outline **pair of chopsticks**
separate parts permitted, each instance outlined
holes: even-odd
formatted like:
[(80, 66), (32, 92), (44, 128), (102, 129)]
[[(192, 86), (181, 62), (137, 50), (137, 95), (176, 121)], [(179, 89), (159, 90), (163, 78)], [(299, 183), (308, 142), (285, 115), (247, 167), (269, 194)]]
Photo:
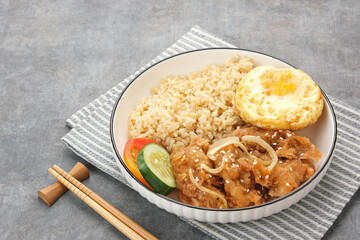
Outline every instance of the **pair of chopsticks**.
[(48, 169), (49, 173), (51, 174), (60, 182), (82, 200), (94, 210), (130, 239), (150, 239), (154, 240), (158, 238), (155, 237), (147, 231), (106, 201), (91, 190), (72, 176), (56, 165), (53, 165), (53, 168)]

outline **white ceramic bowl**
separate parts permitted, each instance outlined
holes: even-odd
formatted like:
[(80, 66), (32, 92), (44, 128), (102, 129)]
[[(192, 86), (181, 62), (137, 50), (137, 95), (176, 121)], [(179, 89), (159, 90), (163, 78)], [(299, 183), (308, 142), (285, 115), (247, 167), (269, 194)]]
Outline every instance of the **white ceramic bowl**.
[(138, 102), (144, 97), (150, 96), (150, 88), (157, 86), (162, 78), (168, 75), (175, 75), (186, 74), (191, 71), (199, 71), (207, 64), (221, 64), (236, 54), (252, 58), (256, 66), (263, 65), (269, 65), (277, 67), (284, 67), (293, 68), (292, 66), (276, 58), (260, 53), (246, 50), (229, 48), (216, 48), (214, 49), (205, 49), (182, 53), (164, 60), (147, 69), (129, 84), (120, 96), (115, 105), (111, 117), (110, 133), (115, 157), (120, 168), (126, 179), (136, 191), (155, 205), (179, 216), (206, 222), (220, 222), (224, 223), (229, 222), (248, 221), (271, 215), (289, 207), (301, 199), (313, 189), (322, 178), (329, 167), (336, 140), (336, 121), (334, 112), (330, 103), (324, 92), (323, 93), (325, 104), (323, 113), (318, 121), (313, 125), (299, 132), (300, 135), (308, 137), (319, 149), (323, 156), (316, 164), (316, 172), (313, 177), (303, 184), (297, 189), (285, 196), (263, 204), (244, 208), (230, 209), (214, 209), (197, 207), (182, 203), (176, 200), (176, 193), (167, 197), (153, 192), (144, 185), (137, 179), (133, 175), (126, 166), (123, 160), (123, 149), (125, 144), (128, 139), (128, 116)]

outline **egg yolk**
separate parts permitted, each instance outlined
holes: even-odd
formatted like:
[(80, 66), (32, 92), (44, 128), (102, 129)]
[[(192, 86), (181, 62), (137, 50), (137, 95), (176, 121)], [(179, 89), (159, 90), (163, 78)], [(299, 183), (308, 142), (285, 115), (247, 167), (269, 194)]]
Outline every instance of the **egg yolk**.
[(295, 92), (296, 90), (296, 85), (293, 79), (293, 75), (292, 74), (289, 70), (286, 70), (282, 69), (284, 70), (266, 71), (261, 77), (261, 81), (263, 88), (264, 88), (268, 90), (266, 91), (267, 95), (273, 95), (282, 96), (290, 94)]

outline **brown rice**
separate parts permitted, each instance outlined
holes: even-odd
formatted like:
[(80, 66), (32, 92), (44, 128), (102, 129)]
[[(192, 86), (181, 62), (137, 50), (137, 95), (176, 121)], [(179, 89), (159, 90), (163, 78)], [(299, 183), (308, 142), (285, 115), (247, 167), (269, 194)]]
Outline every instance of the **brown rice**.
[(222, 65), (209, 64), (198, 72), (191, 72), (186, 76), (169, 76), (162, 79), (160, 85), (152, 89), (150, 97), (142, 99), (137, 105), (134, 111), (130, 114), (128, 127), (129, 133), (129, 138), (150, 138), (162, 144), (171, 152), (189, 145), (192, 138), (197, 136), (202, 138), (206, 138), (210, 140), (219, 139), (243, 124), (241, 119), (235, 111), (233, 105), (233, 100), (238, 83), (245, 74), (253, 68), (253, 63), (251, 59), (246, 57), (242, 58), (236, 55), (232, 58)]

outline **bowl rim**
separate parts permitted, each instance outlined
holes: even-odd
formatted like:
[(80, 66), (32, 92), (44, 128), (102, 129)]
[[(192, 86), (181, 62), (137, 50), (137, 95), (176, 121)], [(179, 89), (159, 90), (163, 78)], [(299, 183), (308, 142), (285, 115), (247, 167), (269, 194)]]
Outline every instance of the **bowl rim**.
[(330, 109), (331, 114), (333, 118), (334, 129), (331, 150), (326, 157), (325, 163), (318, 169), (312, 177), (296, 189), (286, 195), (261, 204), (247, 207), (239, 208), (220, 209), (200, 207), (184, 203), (170, 198), (161, 194), (155, 192), (150, 189), (145, 185), (138, 179), (137, 179), (127, 167), (124, 161), (119, 153), (115, 143), (113, 126), (115, 113), (121, 98), (131, 84), (136, 81), (139, 77), (147, 71), (161, 63), (168, 60), (179, 56), (196, 52), (218, 50), (234, 50), (245, 51), (262, 55), (273, 58), (286, 64), (294, 68), (294, 66), (280, 59), (264, 53), (257, 51), (239, 48), (221, 47), (216, 47), (212, 48), (197, 49), (179, 53), (163, 59), (156, 63), (146, 68), (127, 84), (118, 97), (113, 107), (110, 119), (110, 134), (112, 147), (119, 161), (124, 168), (130, 175), (135, 181), (151, 193), (156, 195), (175, 204), (199, 210), (223, 212), (244, 211), (263, 207), (279, 202), (292, 196), (304, 189), (307, 186), (315, 179), (319, 176), (321, 172), (325, 170), (327, 165), (329, 164), (334, 151), (337, 140), (337, 122), (335, 113), (332, 105), (329, 99), (325, 93), (318, 84), (322, 94)]

